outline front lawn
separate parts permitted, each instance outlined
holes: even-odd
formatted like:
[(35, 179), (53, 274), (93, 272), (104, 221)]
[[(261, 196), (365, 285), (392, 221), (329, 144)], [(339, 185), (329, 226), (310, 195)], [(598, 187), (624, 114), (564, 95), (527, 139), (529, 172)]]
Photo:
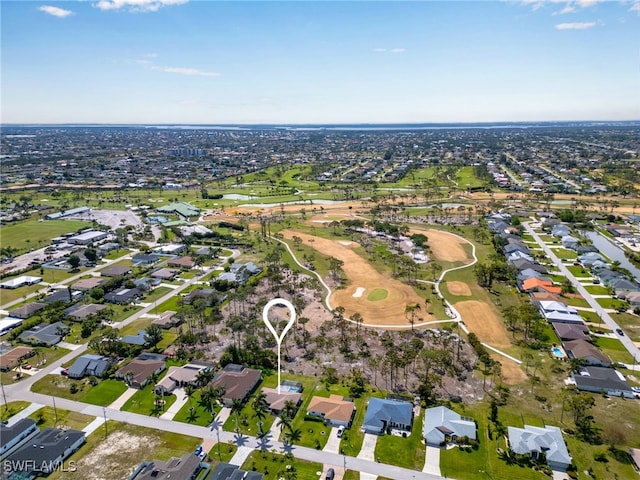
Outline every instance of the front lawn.
[(423, 418), (421, 414), (420, 418), (414, 418), (411, 435), (405, 438), (401, 436), (386, 434), (378, 438), (375, 450), (375, 456), (376, 460), (384, 463), (417, 470), (422, 470), (425, 460), (425, 446), (422, 440), (422, 432)]
[[(247, 471), (255, 471), (263, 474), (263, 480), (277, 480), (281, 478), (315, 479), (319, 478), (318, 472), (322, 472), (323, 468), (323, 464), (301, 460), (288, 455), (283, 455), (267, 452), (253, 451), (244, 463), (241, 468)], [(294, 477), (287, 476), (294, 472), (298, 475)]]
[(617, 338), (595, 337), (595, 345), (604, 353), (610, 357), (612, 361), (624, 363), (635, 363), (633, 356), (629, 353), (623, 345)]
[(54, 409), (53, 407), (46, 406), (28, 416), (35, 421), (41, 430), (48, 427), (58, 427), (61, 425), (73, 429), (81, 430), (91, 423), (95, 417), (71, 411), (58, 408)]
[(28, 407), (31, 403), (24, 401), (13, 401), (3, 405), (0, 408), (0, 421), (4, 421)]
[[(78, 380), (70, 379), (66, 376), (50, 374), (34, 383), (32, 391), (36, 393), (64, 398), (87, 403), (103, 406), (109, 405), (119, 397), (127, 388), (123, 381), (112, 379), (100, 380), (96, 386), (92, 386), (88, 378)], [(75, 393), (71, 393), (72, 385), (77, 389)]]
[(121, 410), (144, 415), (159, 416), (167, 410), (176, 400), (176, 396), (172, 394), (157, 399), (164, 403), (156, 405), (156, 395), (153, 390), (155, 385), (149, 384), (144, 388), (136, 392), (131, 398), (126, 401)]
[[(172, 421), (177, 421), (185, 423), (189, 423), (202, 426), (208, 426), (213, 420), (208, 407), (202, 403), (199, 390), (192, 395), (191, 403), (188, 401), (178, 412), (174, 417)], [(221, 408), (219, 404), (214, 404), (214, 416), (217, 415)], [(194, 407), (192, 412), (189, 407)]]

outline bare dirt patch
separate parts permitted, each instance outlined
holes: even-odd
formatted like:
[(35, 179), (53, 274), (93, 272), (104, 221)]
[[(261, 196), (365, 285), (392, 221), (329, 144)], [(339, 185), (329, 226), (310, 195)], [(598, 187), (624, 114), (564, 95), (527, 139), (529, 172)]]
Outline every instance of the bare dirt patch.
[(426, 230), (410, 229), (411, 234), (421, 233), (427, 236), (428, 239), (427, 243), (432, 253), (438, 260), (452, 262), (458, 262), (470, 263), (472, 260), (463, 248), (466, 242), (458, 237), (447, 232), (432, 229)]
[(466, 283), (457, 281), (446, 282), (446, 287), (452, 295), (459, 296), (471, 296), (472, 293), (469, 287)]
[(511, 340), (505, 327), (501, 321), (487, 303), (477, 301), (464, 301), (453, 304), (460, 314), (465, 324), (471, 332), (475, 333), (481, 341), (497, 348), (504, 348), (512, 346)]
[[(490, 307), (485, 303), (477, 301), (462, 301), (454, 304), (455, 308), (457, 309), (469, 331), (475, 333), (482, 342), (499, 349), (506, 348), (512, 346), (511, 340), (507, 331), (503, 324)], [(512, 361), (497, 354), (491, 354), (493, 359), (499, 361), (502, 365), (502, 376), (505, 383), (510, 384), (516, 384), (525, 380), (526, 376), (520, 367)]]
[[(282, 232), (285, 238), (290, 239), (295, 235), (301, 238), (303, 242), (323, 254), (334, 257), (344, 262), (343, 271), (350, 283), (348, 287), (334, 291), (330, 298), (330, 302), (333, 307), (341, 306), (345, 307), (345, 314), (350, 317), (353, 313), (358, 312), (363, 316), (364, 323), (370, 325), (401, 325), (410, 327), (405, 314), (406, 305), (424, 304), (424, 300), (414, 291), (412, 287), (378, 272), (363, 258), (352, 250), (360, 245), (354, 242), (347, 246), (338, 241), (330, 240), (291, 230), (286, 230)], [(365, 297), (353, 297), (359, 287), (369, 290), (382, 287), (389, 291), (387, 298), (378, 301), (372, 302)], [(434, 319), (424, 312), (420, 315), (427, 320)]]
[(64, 474), (69, 478), (103, 480), (112, 480), (127, 478), (142, 460), (149, 460), (149, 452), (153, 452), (160, 444), (159, 439), (130, 433), (125, 431), (116, 431), (109, 434), (108, 439), (99, 443), (91, 453), (83, 456), (77, 463), (77, 468), (76, 472)]

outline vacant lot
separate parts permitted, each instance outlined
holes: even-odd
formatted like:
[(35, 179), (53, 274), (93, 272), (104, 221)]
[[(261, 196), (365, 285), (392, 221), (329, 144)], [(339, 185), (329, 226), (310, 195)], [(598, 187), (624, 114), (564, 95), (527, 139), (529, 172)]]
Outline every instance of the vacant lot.
[[(405, 311), (407, 305), (423, 304), (424, 300), (416, 294), (412, 287), (377, 271), (363, 258), (352, 250), (360, 245), (354, 242), (336, 241), (310, 235), (298, 231), (286, 230), (282, 232), (285, 238), (290, 239), (295, 235), (301, 238), (305, 244), (325, 255), (331, 256), (345, 262), (342, 268), (350, 284), (346, 289), (334, 290), (330, 300), (332, 307), (343, 306), (347, 316), (351, 316), (358, 311), (363, 317), (365, 324), (372, 325), (409, 326)], [(369, 300), (369, 294), (375, 290), (383, 287), (389, 292), (385, 299)], [(362, 295), (353, 297), (358, 290)], [(427, 317), (426, 313), (422, 312), (422, 317)]]

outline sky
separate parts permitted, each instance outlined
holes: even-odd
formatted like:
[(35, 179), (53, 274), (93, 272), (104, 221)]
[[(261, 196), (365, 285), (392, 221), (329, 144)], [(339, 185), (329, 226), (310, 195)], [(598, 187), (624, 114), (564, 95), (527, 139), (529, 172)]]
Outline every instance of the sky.
[(0, 1), (1, 32), (0, 123), (220, 124), (393, 123), (600, 120), (640, 120), (640, 0), (614, 1), (585, 0), (459, 1), (261, 1), (149, 0)]

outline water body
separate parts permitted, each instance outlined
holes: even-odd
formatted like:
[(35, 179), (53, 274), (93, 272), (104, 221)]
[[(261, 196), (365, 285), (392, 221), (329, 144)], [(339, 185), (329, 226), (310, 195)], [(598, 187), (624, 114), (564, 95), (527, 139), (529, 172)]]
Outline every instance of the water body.
[(223, 199), (232, 200), (240, 200), (242, 201), (253, 200), (259, 197), (253, 196), (242, 194), (225, 194), (224, 196), (223, 194)]
[(624, 254), (624, 251), (613, 243), (609, 239), (598, 232), (594, 231), (583, 232), (583, 234), (592, 241), (594, 246), (600, 250), (604, 254), (613, 261), (615, 260), (619, 261), (621, 266), (631, 272), (631, 274), (635, 276), (636, 280), (640, 281), (640, 270), (629, 261)]
[(311, 200), (303, 200), (283, 202), (273, 203), (264, 203), (242, 204), (238, 207), (263, 208), (269, 208), (276, 207), (282, 205), (299, 205), (303, 206), (322, 205), (328, 205), (345, 203), (344, 201), (340, 201), (317, 199)]

